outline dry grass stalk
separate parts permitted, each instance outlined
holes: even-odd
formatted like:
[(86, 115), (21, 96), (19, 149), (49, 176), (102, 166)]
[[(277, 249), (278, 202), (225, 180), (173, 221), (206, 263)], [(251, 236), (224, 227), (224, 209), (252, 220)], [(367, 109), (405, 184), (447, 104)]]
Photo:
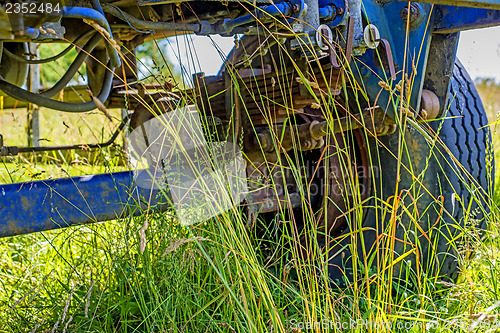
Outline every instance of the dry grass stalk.
[(171, 242), (170, 244), (162, 255), (162, 257), (163, 257), (169, 253), (170, 253), (178, 249), (181, 245), (192, 242), (197, 240), (199, 241), (203, 241), (208, 240), (207, 238), (199, 237), (195, 237), (193, 238), (185, 238), (177, 239)]

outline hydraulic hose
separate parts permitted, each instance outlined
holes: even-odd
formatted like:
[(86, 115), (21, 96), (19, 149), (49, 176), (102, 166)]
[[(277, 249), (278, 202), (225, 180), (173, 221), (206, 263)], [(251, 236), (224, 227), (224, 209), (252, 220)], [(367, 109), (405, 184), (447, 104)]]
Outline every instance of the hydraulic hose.
[(162, 31), (164, 30), (171, 31), (200, 32), (200, 24), (179, 23), (161, 22), (157, 22), (145, 21), (138, 19), (133, 16), (110, 4), (106, 3), (101, 3), (102, 7), (104, 11), (118, 18), (123, 20), (131, 25), (134, 29), (154, 30), (158, 30)]
[(89, 54), (97, 45), (101, 41), (102, 37), (101, 35), (97, 33), (88, 41), (79, 53), (66, 72), (61, 78), (54, 86), (40, 94), (41, 95), (49, 98), (57, 95), (60, 91), (64, 89), (74, 76)]
[[(83, 7), (63, 7), (63, 17), (70, 18), (87, 19), (95, 22), (101, 26), (102, 28), (106, 30), (112, 40), (112, 32), (108, 23), (105, 17), (97, 10), (89, 8)], [(118, 52), (113, 47), (108, 40), (106, 45), (112, 66), (115, 67), (119, 67), (121, 64), (120, 58)]]
[(93, 8), (103, 15), (104, 17), (104, 13), (103, 11), (99, 0), (90, 0), (90, 2)]
[[(38, 105), (47, 108), (66, 112), (77, 113), (90, 111), (98, 107), (94, 100), (82, 103), (74, 103), (62, 102), (48, 98), (39, 94), (36, 94), (23, 89), (6, 81), (2, 78), (0, 78), (0, 91), (1, 91), (15, 99)], [(101, 103), (105, 103), (110, 94), (112, 86), (114, 74), (114, 68), (110, 68), (110, 71), (107, 72), (104, 79), (101, 92), (96, 97)]]

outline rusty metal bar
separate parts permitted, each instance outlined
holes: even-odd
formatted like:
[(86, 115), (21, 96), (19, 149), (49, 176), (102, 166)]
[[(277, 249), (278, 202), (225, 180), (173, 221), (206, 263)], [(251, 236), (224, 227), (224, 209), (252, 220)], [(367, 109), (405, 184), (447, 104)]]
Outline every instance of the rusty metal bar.
[(276, 149), (288, 151), (294, 148), (304, 151), (320, 148), (324, 143), (322, 138), (333, 133), (340, 133), (366, 127), (368, 131), (375, 135), (382, 135), (389, 134), (393, 132), (395, 122), (385, 114), (382, 109), (378, 108), (367, 109), (358, 114), (352, 114), (335, 120), (315, 121), (293, 126), (278, 126), (273, 129), (267, 129), (257, 134), (254, 142), (252, 151), (258, 151), (271, 152)]
[(110, 138), (110, 139), (105, 142), (92, 144), (80, 144), (70, 145), (48, 146), (27, 147), (7, 146), (3, 146), (3, 138), (0, 133), (0, 157), (7, 156), (14, 156), (20, 153), (32, 153), (52, 151), (72, 150), (77, 149), (99, 149), (104, 148), (112, 144), (116, 139), (127, 123), (130, 117), (125, 117), (122, 121)]

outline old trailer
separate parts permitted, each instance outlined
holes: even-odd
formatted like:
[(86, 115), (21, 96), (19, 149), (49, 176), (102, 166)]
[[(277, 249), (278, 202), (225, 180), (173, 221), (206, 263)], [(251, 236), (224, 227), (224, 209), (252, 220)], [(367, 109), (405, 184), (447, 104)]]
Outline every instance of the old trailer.
[[(333, 280), (352, 276), (353, 261), (368, 256), (367, 251), (388, 255), (380, 237), (390, 231), (394, 240), (392, 253), (406, 253), (409, 246), (417, 248), (406, 262), (418, 262), (430, 273), (455, 278), (458, 273), (455, 250), (464, 221), (464, 206), (475, 213), (478, 229), (484, 229), (488, 208), (488, 190), (493, 180), (493, 163), (486, 150), (492, 142), (485, 111), (472, 81), (456, 56), (460, 31), (500, 25), (500, 1), (488, 0), (434, 0), (415, 2), (380, 0), (321, 0), (191, 1), (151, 0), (31, 1), (19, 2), (0, 1), (0, 89), (5, 107), (33, 104), (58, 112), (86, 112), (99, 108), (126, 108), (131, 111), (108, 142), (88, 146), (97, 150), (111, 143), (121, 130), (128, 130), (135, 141), (130, 144), (139, 162), (130, 171), (0, 185), (0, 237), (5, 237), (121, 218), (150, 211), (175, 210), (185, 224), (224, 212), (234, 205), (244, 206), (250, 228), (260, 215), (265, 221), (283, 209), (311, 218), (295, 219), (299, 229), (312, 222), (320, 242), (329, 248), (330, 275)], [(182, 34), (238, 36), (239, 41), (217, 75), (193, 74), (192, 86), (182, 92), (163, 82), (148, 85), (139, 80), (134, 50), (145, 41)], [(65, 43), (78, 49), (78, 56), (55, 85), (36, 94), (25, 89), (27, 66), (57, 59), (37, 59), (27, 53), (29, 43)], [(73, 146), (12, 147), (0, 144), (0, 156), (78, 148)], [(87, 86), (68, 89), (69, 81), (83, 64), (88, 70)], [(406, 202), (407, 211), (393, 212), (399, 200)], [(353, 252), (352, 242), (366, 245)], [(200, 154), (208, 160), (192, 162)]]

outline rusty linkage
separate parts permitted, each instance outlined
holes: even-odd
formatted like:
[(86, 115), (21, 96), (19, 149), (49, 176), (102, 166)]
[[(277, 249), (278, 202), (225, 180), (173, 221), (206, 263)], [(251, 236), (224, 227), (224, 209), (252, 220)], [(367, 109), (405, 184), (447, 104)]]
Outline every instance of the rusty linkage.
[[(377, 107), (373, 108), (368, 108), (357, 114), (353, 114), (331, 121), (328, 120), (307, 122), (296, 126), (291, 126), (279, 125), (272, 129), (266, 129), (256, 134), (252, 147), (254, 152), (260, 150), (267, 152), (273, 152), (277, 146), (283, 151), (289, 151), (295, 147), (303, 151), (311, 150), (321, 148), (324, 144), (324, 137), (334, 133), (340, 133), (365, 127), (370, 135), (377, 136), (392, 134), (396, 129), (396, 124), (394, 120), (387, 116), (381, 108)], [(280, 141), (273, 145), (273, 138), (279, 137), (283, 138)]]

